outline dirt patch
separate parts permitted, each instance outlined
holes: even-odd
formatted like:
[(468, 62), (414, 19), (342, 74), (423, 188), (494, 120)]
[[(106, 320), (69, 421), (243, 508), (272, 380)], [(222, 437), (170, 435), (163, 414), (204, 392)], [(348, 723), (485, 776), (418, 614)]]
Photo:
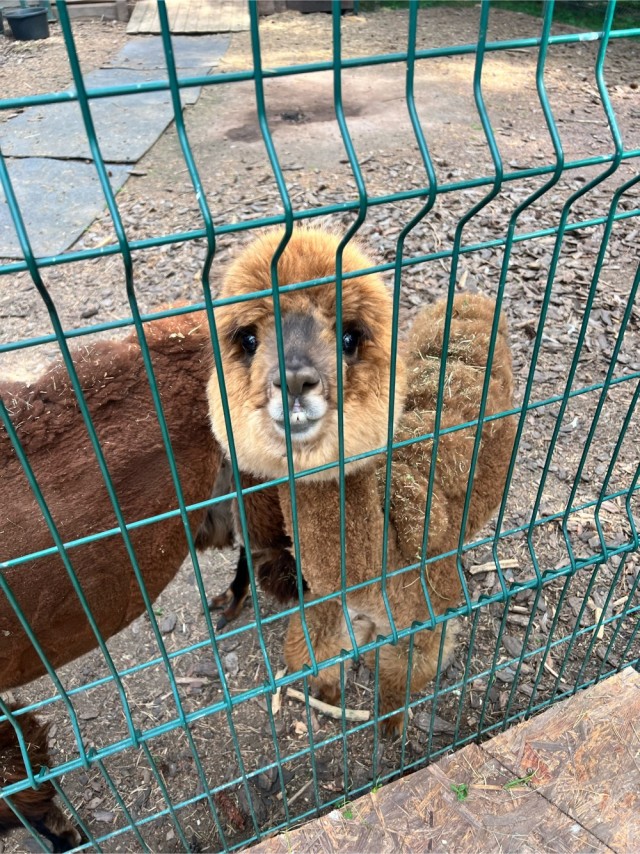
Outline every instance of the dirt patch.
[[(230, 846), (287, 820), (295, 818), (434, 757), (453, 743), (548, 701), (634, 657), (632, 618), (595, 625), (639, 604), (637, 553), (623, 559), (614, 552), (631, 541), (636, 499), (624, 500), (637, 468), (638, 415), (631, 411), (624, 442), (614, 451), (637, 381), (620, 381), (609, 393), (587, 446), (603, 382), (621, 329), (637, 265), (638, 219), (616, 222), (597, 286), (590, 291), (602, 234), (601, 225), (568, 232), (548, 301), (544, 295), (555, 239), (543, 231), (557, 226), (562, 205), (607, 165), (573, 168), (517, 221), (516, 236), (534, 230), (542, 235), (513, 243), (503, 302), (510, 324), (518, 401), (531, 377), (531, 404), (500, 527), (511, 534), (496, 546), (504, 575), (497, 574), (490, 544), (480, 546), (464, 558), (470, 597), (475, 601), (547, 573), (544, 586), (521, 590), (507, 605), (491, 602), (460, 623), (457, 656), (441, 678), (436, 702), (415, 697), (405, 741), (380, 742), (369, 726), (344, 736), (341, 721), (333, 721), (284, 696), (281, 710), (272, 717), (258, 688), (281, 666), (285, 621), (261, 594), (255, 604), (263, 621), (263, 639), (253, 627), (253, 606), (218, 644), (234, 710), (224, 711), (225, 695), (211, 651), (191, 567), (187, 566), (154, 606), (167, 623), (163, 639), (178, 679), (170, 685), (147, 619), (140, 619), (108, 644), (119, 670), (154, 662), (122, 678), (134, 725), (149, 748), (108, 752), (103, 765), (65, 775), (64, 790), (96, 837), (127, 824), (110, 787), (117, 788), (132, 819), (144, 822), (166, 808), (164, 791), (178, 811), (179, 826), (168, 813), (141, 825), (139, 832), (151, 850), (218, 849), (221, 827)], [(423, 59), (416, 66), (416, 102), (441, 186), (477, 178), (479, 186), (440, 194), (432, 211), (406, 238), (404, 257), (441, 254), (402, 271), (402, 329), (422, 304), (444, 296), (450, 279), (450, 252), (459, 220), (486, 192), (494, 169), (472, 96), (473, 57)], [(394, 264), (400, 231), (424, 204), (425, 171), (405, 104), (405, 65), (394, 63), (344, 72), (345, 112), (371, 203), (360, 235), (378, 262)], [(247, 239), (244, 226), (283, 211), (258, 127), (252, 82), (210, 86), (186, 113), (189, 138), (217, 227), (233, 225), (219, 234), (211, 284), (215, 293), (223, 265)], [(265, 80), (268, 119), (295, 212), (334, 207), (326, 221), (342, 229), (353, 221), (357, 192), (333, 109), (331, 71)], [(535, 50), (510, 50), (487, 55), (482, 87), (506, 173), (555, 163), (535, 88)], [(202, 230), (199, 210), (174, 130), (169, 130), (140, 163), (117, 198), (128, 238), (134, 240)], [(613, 146), (593, 77), (597, 43), (552, 46), (545, 77), (567, 161), (611, 153)], [(44, 269), (43, 277), (67, 329), (129, 316), (122, 262), (116, 254)], [(506, 230), (514, 208), (549, 177), (545, 175), (505, 183), (496, 199), (466, 225), (457, 273), (457, 289), (497, 293)], [(205, 240), (200, 237), (134, 252), (134, 285), (141, 310), (151, 311), (171, 299), (201, 300)], [(87, 748), (106, 749), (129, 736), (120, 696), (106, 677), (105, 664), (95, 652), (60, 671), (70, 690), (91, 683), (95, 686), (72, 696)], [(285, 14), (261, 22), (264, 67), (331, 59), (331, 24), (329, 16)], [(606, 63), (607, 82), (626, 150), (640, 147), (637, 85), (640, 63), (637, 41), (613, 40)], [(0, 305), (4, 343), (50, 333), (49, 318), (27, 275), (5, 275)], [(405, 50), (407, 13), (384, 11), (342, 19), (345, 57)], [(477, 9), (438, 8), (421, 12), (418, 47), (472, 43), (477, 35)], [(606, 215), (613, 191), (638, 170), (633, 159), (574, 205), (568, 223)], [(122, 48), (121, 24), (81, 24), (87, 51), (85, 70)], [(67, 83), (58, 47), (29, 57), (30, 73), (44, 92)], [(614, 373), (620, 380), (640, 370), (640, 314), (633, 307)], [(58, 354), (53, 344), (1, 355), (3, 376), (36, 371)], [(492, 12), (489, 40), (539, 35), (539, 22), (522, 14)], [(56, 765), (78, 758), (67, 711), (59, 702), (45, 713), (55, 722), (53, 744)], [(347, 683), (346, 705), (373, 711), (374, 677), (360, 662)], [(207, 591), (218, 593), (232, 578), (234, 554), (210, 554), (201, 561)], [(222, 68), (229, 71), (251, 68), (249, 34), (235, 34)], [(106, 246), (115, 240), (107, 214), (92, 224), (74, 249)], [(554, 452), (549, 445), (575, 353), (574, 390), (594, 386), (594, 391), (571, 398), (560, 425)], [(51, 684), (44, 679), (15, 693), (24, 702), (50, 698)], [(141, 842), (130, 830), (104, 843), (104, 850), (140, 850)], [(535, 338), (544, 309), (544, 332), (535, 370), (531, 370)], [(583, 559), (594, 563), (553, 580), (553, 572)], [(621, 213), (640, 207), (636, 188), (620, 202)], [(247, 787), (239, 779), (281, 759), (282, 777), (272, 767), (253, 776)], [(198, 715), (189, 729), (175, 727), (182, 711)], [(414, 190), (416, 197), (400, 202), (386, 199), (391, 193)], [(14, 834), (6, 850), (22, 850), (25, 834)], [(593, 514), (604, 481), (610, 498)], [(567, 502), (584, 508), (561, 521)], [(15, 53), (6, 67), (21, 80)], [(612, 556), (601, 563), (601, 536)], [(548, 520), (528, 534), (531, 518)], [(224, 786), (209, 802), (202, 792)]]

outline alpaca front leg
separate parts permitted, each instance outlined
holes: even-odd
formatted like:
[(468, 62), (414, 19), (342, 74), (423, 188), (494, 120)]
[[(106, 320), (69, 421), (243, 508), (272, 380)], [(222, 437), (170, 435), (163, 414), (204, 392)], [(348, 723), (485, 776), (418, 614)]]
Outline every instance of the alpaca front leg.
[(249, 593), (249, 573), (246, 550), (241, 546), (235, 575), (228, 589), (222, 593), (208, 599), (207, 606), (210, 611), (220, 608), (224, 609), (216, 625), (216, 629), (220, 631), (231, 621), (239, 616)]
[[(396, 712), (381, 723), (383, 733), (394, 737), (402, 734), (409, 662), (409, 639), (403, 639), (394, 646), (390, 644), (381, 648), (379, 655), (379, 671), (380, 715)], [(414, 636), (410, 679), (412, 692), (422, 692), (425, 688), (436, 676), (442, 635), (442, 625), (435, 629), (418, 631)], [(446, 666), (452, 656), (455, 645), (455, 630), (448, 624), (443, 648), (442, 667)]]
[[(340, 655), (343, 649), (349, 650), (352, 646), (341, 603), (334, 601), (328, 601), (304, 610), (310, 639), (316, 660), (319, 664), (323, 661)], [(311, 663), (300, 615), (295, 614), (291, 617), (285, 643), (285, 659), (289, 672), (294, 672)], [(339, 703), (341, 697), (340, 674), (340, 664), (336, 664), (320, 670), (317, 676), (308, 677), (313, 693), (325, 702), (335, 705)], [(373, 623), (366, 618), (356, 617), (351, 621), (358, 646), (370, 641), (373, 631)], [(349, 669), (350, 661), (345, 661), (345, 669)]]

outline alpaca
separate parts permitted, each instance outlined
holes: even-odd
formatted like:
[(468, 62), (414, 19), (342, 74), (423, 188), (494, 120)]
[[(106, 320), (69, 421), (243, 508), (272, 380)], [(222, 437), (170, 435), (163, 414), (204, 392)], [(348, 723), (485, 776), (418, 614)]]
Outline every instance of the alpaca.
[[(288, 475), (283, 412), (271, 296), (219, 307), (216, 317), (237, 458), (241, 469), (263, 481)], [(333, 283), (280, 294), (285, 349), (286, 379), (290, 399), (290, 425), (296, 471), (316, 467), (338, 459), (338, 414), (335, 331), (336, 313), (335, 287)], [(390, 298), (379, 275), (345, 279), (342, 306), (343, 331), (344, 425), (344, 456), (358, 455), (386, 444), (389, 396), (392, 308)], [(335, 274), (335, 256), (339, 238), (319, 229), (296, 229), (278, 263), (279, 287)], [(271, 288), (270, 263), (280, 241), (279, 232), (270, 230), (255, 240), (226, 271), (220, 296), (227, 297)], [(213, 431), (227, 451), (229, 446), (217, 376), (213, 374), (208, 387)], [(350, 243), (344, 250), (343, 270), (350, 273), (370, 264), (357, 245)], [(404, 390), (404, 372), (400, 362), (396, 372), (395, 411), (399, 417)], [(335, 469), (315, 474), (313, 479), (336, 478)], [(350, 463), (349, 471), (368, 462)]]
[[(460, 295), (454, 301), (440, 429), (451, 428), (477, 418), (485, 372), (495, 303), (482, 296)], [(393, 457), (387, 566), (390, 571), (421, 561), (424, 518), (433, 443), (430, 439), (395, 449)], [(396, 443), (434, 432), (446, 302), (441, 302), (420, 312), (410, 333), (407, 358), (408, 378), (406, 410), (393, 438)], [(384, 458), (378, 456), (378, 463), (346, 479), (346, 517), (347, 554), (347, 583), (352, 586), (380, 575), (383, 537), (383, 509), (386, 474)], [(340, 588), (339, 560), (334, 559), (327, 574), (326, 555), (340, 556), (338, 483), (308, 484), (303, 479), (296, 491), (303, 567), (313, 593), (319, 597)], [(476, 429), (469, 427), (440, 436), (426, 556), (430, 558), (457, 549)], [(515, 435), (515, 419), (506, 417), (484, 423), (464, 538), (471, 538), (488, 522), (500, 503)], [(340, 601), (334, 600), (306, 610), (305, 616), (317, 661), (332, 658), (351, 645)], [(415, 621), (426, 623), (430, 617), (418, 569), (387, 578), (387, 593), (396, 629), (408, 628)], [(381, 714), (386, 715), (404, 706), (407, 678), (409, 639), (380, 647), (379, 658)], [(391, 626), (377, 585), (347, 594), (347, 604), (358, 646), (390, 633)], [(501, 316), (495, 349), (485, 415), (494, 415), (512, 408), (512, 371), (505, 317)], [(460, 604), (462, 590), (455, 555), (426, 564), (423, 578), (436, 616)], [(435, 677), (441, 638), (441, 628), (415, 633), (410, 690), (420, 691)], [(285, 656), (289, 670), (299, 670), (309, 657), (299, 615), (293, 615), (285, 645)], [(311, 682), (324, 699), (335, 703), (340, 696), (339, 665), (322, 670)], [(443, 665), (450, 659), (455, 645), (455, 629), (449, 622), (444, 642)], [(399, 735), (403, 725), (403, 713), (397, 712), (385, 719), (384, 728)], [(292, 525), (287, 491), (280, 489), (287, 525)], [(317, 506), (323, 507), (321, 524), (317, 519)], [(373, 667), (374, 653), (369, 653), (366, 661)]]
[[(72, 356), (125, 520), (130, 522), (176, 508), (177, 500), (136, 333), (123, 340), (97, 343), (77, 349)], [(31, 385), (0, 386), (0, 392), (62, 539), (67, 541), (117, 526), (115, 516), (64, 365), (58, 363)], [(211, 496), (223, 455), (209, 428), (205, 387), (211, 368), (209, 330), (203, 314), (172, 317), (148, 323), (145, 331), (186, 504), (204, 501)], [(98, 643), (60, 557), (55, 553), (3, 571), (3, 575), (52, 666), (58, 667), (93, 649)], [(103, 637), (108, 639), (145, 611), (144, 601), (120, 534), (69, 549), (67, 553)], [(0, 429), (0, 464), (3, 486), (0, 496), (0, 562), (53, 546), (52, 538), (4, 427)], [(131, 530), (130, 536), (149, 597), (154, 600), (175, 575), (188, 553), (188, 543), (180, 516)], [(46, 670), (5, 595), (0, 596), (0, 690), (10, 689), (41, 676)], [(203, 509), (189, 513), (190, 530), (195, 537), (205, 514)], [(222, 522), (216, 539), (209, 537), (209, 544), (225, 545), (229, 538)]]
[[(217, 322), (239, 466), (263, 479), (287, 474), (284, 420), (271, 297), (263, 297), (221, 307)], [(337, 302), (333, 283), (280, 294), (286, 378), (294, 467), (297, 472), (336, 461), (338, 457), (338, 419), (335, 327)], [(392, 311), (391, 300), (379, 275), (346, 278), (342, 287), (344, 456), (361, 455), (387, 444)], [(336, 467), (296, 480), (300, 557), (310, 599), (340, 590), (340, 514)], [(379, 577), (382, 567), (384, 459), (363, 457), (345, 466), (346, 578), (349, 585)], [(477, 417), (488, 343), (486, 317), (493, 312), (494, 304), (482, 297), (462, 297), (455, 300), (442, 428)], [(399, 424), (406, 387), (405, 360), (396, 361), (395, 439), (415, 437), (432, 430), (441, 353), (437, 352), (438, 333), (442, 341), (442, 307), (423, 313), (415, 323), (409, 343), (408, 411)], [(395, 452), (386, 561), (390, 571), (420, 560), (421, 534), (432, 442), (421, 442)], [(440, 438), (428, 551), (429, 558), (456, 547), (475, 431), (471, 427)], [(513, 419), (500, 419), (484, 425), (466, 533), (470, 535), (489, 519), (500, 501), (514, 432)], [(278, 263), (279, 286), (335, 275), (335, 261), (339, 238), (320, 229), (300, 228), (294, 232)], [(255, 240), (231, 266), (224, 280), (222, 296), (228, 297), (270, 288), (270, 262), (281, 238), (274, 230)], [(385, 728), (396, 733), (401, 727), (408, 672), (408, 640), (381, 647), (379, 655), (381, 713), (386, 716)], [(304, 608), (316, 660), (322, 661), (352, 647), (339, 599)], [(387, 578), (386, 591), (397, 630), (430, 620), (418, 570)], [(378, 583), (348, 593), (347, 606), (358, 646), (391, 629)], [(458, 605), (461, 589), (455, 556), (428, 564), (424, 577), (436, 615)], [(486, 414), (509, 408), (512, 394), (511, 365), (505, 323), (501, 318)], [(415, 633), (411, 690), (421, 690), (436, 674), (441, 628)], [(291, 619), (284, 647), (288, 669), (297, 671), (310, 659), (298, 614)], [(339, 698), (339, 667), (325, 667), (311, 681), (316, 692), (331, 703)], [(216, 376), (208, 389), (213, 430), (222, 446), (229, 447)], [(343, 252), (343, 272), (352, 273), (372, 265), (360, 249), (350, 243)], [(287, 532), (293, 527), (288, 486), (278, 487)], [(451, 630), (445, 640), (445, 657), (454, 645)]]
[[(68, 851), (78, 846), (84, 841), (81, 834), (62, 812), (54, 800), (56, 790), (51, 782), (45, 781), (36, 789), (23, 789), (11, 797), (11, 803), (34, 829), (52, 843), (54, 853)], [(4, 788), (26, 779), (26, 771), (17, 736), (11, 723), (6, 719), (0, 725), (0, 788)], [(27, 713), (16, 719), (21, 729), (34, 773), (51, 764), (48, 753), (48, 723), (42, 723), (33, 713)], [(24, 827), (5, 799), (0, 799), (0, 837), (13, 828)], [(14, 711), (16, 707), (10, 706), (10, 711)]]
[[(73, 359), (125, 520), (129, 522), (177, 508), (177, 499), (136, 333), (123, 340), (98, 343), (76, 350)], [(64, 542), (116, 526), (115, 516), (64, 365), (58, 362), (33, 384), (0, 383), (0, 393)], [(156, 320), (146, 325), (145, 331), (186, 505), (232, 492), (230, 466), (211, 433), (205, 389), (213, 360), (205, 312)], [(51, 664), (56, 668), (93, 649), (98, 644), (60, 558), (54, 554), (2, 572)], [(120, 535), (70, 549), (68, 555), (104, 639), (110, 638), (145, 611), (144, 601)], [(0, 425), (0, 464), (4, 484), (0, 495), (0, 562), (52, 546), (52, 539), (5, 429)], [(259, 582), (284, 603), (297, 595), (295, 563), (286, 550), (288, 541), (277, 499), (258, 491), (245, 499)], [(175, 517), (130, 531), (130, 538), (152, 602), (171, 581), (190, 551), (181, 518)], [(41, 676), (46, 670), (5, 595), (0, 597), (0, 691), (15, 687)], [(231, 500), (189, 513), (190, 528), (198, 550), (234, 546), (234, 510)], [(242, 588), (224, 611), (220, 627), (239, 612), (248, 592), (248, 567), (243, 553), (237, 566)], [(211, 602), (212, 608), (226, 603), (225, 595)]]

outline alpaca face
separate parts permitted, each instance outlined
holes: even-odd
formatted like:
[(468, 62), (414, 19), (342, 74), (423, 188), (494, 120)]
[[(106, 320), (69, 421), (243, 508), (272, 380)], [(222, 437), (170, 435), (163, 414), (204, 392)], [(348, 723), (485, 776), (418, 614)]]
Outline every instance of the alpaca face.
[[(280, 293), (285, 388), (295, 470), (299, 471), (338, 460), (338, 370), (342, 371), (345, 456), (360, 454), (384, 445), (387, 437), (392, 315), (391, 299), (380, 277), (372, 275), (343, 280), (342, 317), (343, 325), (338, 357), (336, 334), (336, 282)], [(262, 477), (278, 477), (287, 474), (285, 412), (272, 296), (226, 305), (215, 313), (235, 445), (240, 467)], [(296, 229), (278, 264), (279, 287), (335, 275), (335, 257), (340, 238), (323, 230)], [(271, 262), (280, 241), (281, 234), (271, 230), (249, 245), (226, 273), (221, 296), (228, 297), (271, 289)], [(212, 376), (208, 390), (213, 431), (224, 446), (229, 447), (217, 375)], [(344, 274), (371, 266), (371, 262), (355, 247), (347, 245), (343, 257)], [(400, 416), (405, 376), (399, 359), (396, 383), (395, 420)], [(335, 468), (325, 476), (336, 477)]]

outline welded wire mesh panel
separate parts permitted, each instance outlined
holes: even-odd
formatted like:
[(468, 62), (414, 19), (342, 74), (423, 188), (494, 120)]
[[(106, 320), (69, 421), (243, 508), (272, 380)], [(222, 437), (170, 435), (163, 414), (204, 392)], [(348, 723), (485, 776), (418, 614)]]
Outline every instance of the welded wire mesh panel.
[[(261, 16), (261, 5), (249, 2), (249, 30), (200, 44), (197, 59), (174, 31), (185, 22), (159, 1), (157, 54), (142, 74), (138, 41), (129, 54), (123, 27), (113, 24), (102, 44), (59, 3), (55, 39), (39, 58), (48, 75), (24, 85), (19, 45), (5, 50), (15, 77), (0, 102), (1, 255), (0, 550), (0, 828), (17, 827), (5, 850), (20, 850), (28, 833), (39, 850), (47, 838), (94, 850), (232, 850), (346, 801), (472, 740), (486, 737), (640, 660), (638, 530), (638, 240), (640, 20), (629, 4), (543, 4), (538, 18), (484, 0), (480, 5), (374, 4), (345, 17), (337, 1), (329, 14)], [(335, 454), (315, 464), (298, 465), (296, 395), (289, 395), (291, 295), (329, 293), (337, 308), (326, 330), (335, 378)], [(265, 437), (233, 411), (239, 377), (228, 353), (240, 346), (245, 367), (259, 345), (257, 321), (243, 321), (266, 304), (273, 335), (271, 383), (281, 404), (282, 448), (278, 477), (244, 464)], [(370, 413), (366, 388), (355, 406), (350, 358), (376, 334), (352, 323), (350, 295), (377, 276), (386, 283), (386, 366), (378, 384), (385, 417)], [(69, 245), (45, 249), (39, 217), (63, 220), (68, 164), (74, 160), (99, 190), (100, 205)], [(438, 345), (410, 369), (428, 373), (430, 407), (402, 401), (407, 332), (426, 315)], [(281, 270), (293, 247), (306, 269), (302, 224), (333, 234), (329, 265), (288, 281)], [(224, 271), (268, 227), (278, 228), (265, 263), (247, 290)], [(282, 605), (260, 589), (265, 554), (284, 553), (289, 602)], [(263, 499), (270, 522), (282, 507), (279, 538), (256, 547), (254, 502)], [(154, 146), (132, 168), (132, 140), (164, 110)], [(377, 418), (379, 442), (351, 453), (355, 418), (364, 432)], [(496, 406), (493, 370), (513, 382), (513, 398)], [(471, 322), (479, 305), (487, 305), (480, 362)], [(498, 491), (487, 524), (478, 524), (477, 495)], [(298, 667), (284, 669), (284, 655), (297, 631)], [(465, 442), (464, 466), (446, 469), (457, 442)], [(333, 685), (328, 710), (313, 697), (325, 680)], [(95, 67), (110, 69), (109, 85), (93, 85)], [(453, 386), (458, 362), (476, 380)], [(61, 154), (53, 138), (57, 121), (67, 130)], [(220, 404), (214, 439), (208, 409), (214, 398)], [(442, 470), (453, 498), (442, 513)], [(502, 312), (507, 319), (512, 366), (508, 366)], [(375, 600), (375, 620), (357, 609)], [(53, 797), (67, 818), (48, 813)], [(492, 440), (509, 424), (509, 441)], [(322, 588), (323, 570), (338, 583)]]

